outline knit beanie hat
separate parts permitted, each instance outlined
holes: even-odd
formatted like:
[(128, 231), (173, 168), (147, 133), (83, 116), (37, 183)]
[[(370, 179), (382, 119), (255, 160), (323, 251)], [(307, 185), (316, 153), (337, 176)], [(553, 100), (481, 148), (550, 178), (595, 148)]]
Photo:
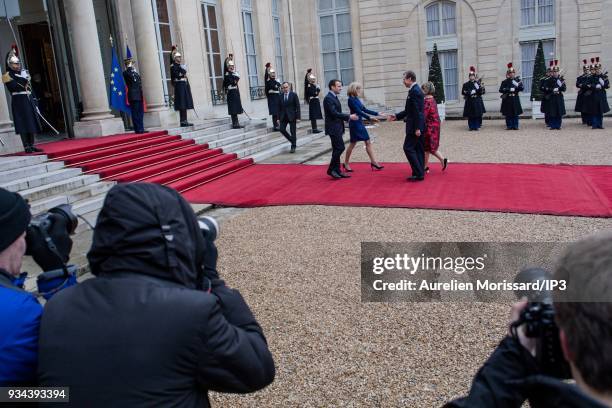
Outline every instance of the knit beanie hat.
[(25, 232), (29, 224), (31, 217), (29, 206), (19, 194), (0, 188), (0, 252), (4, 251), (8, 247), (15, 242), (20, 235)]

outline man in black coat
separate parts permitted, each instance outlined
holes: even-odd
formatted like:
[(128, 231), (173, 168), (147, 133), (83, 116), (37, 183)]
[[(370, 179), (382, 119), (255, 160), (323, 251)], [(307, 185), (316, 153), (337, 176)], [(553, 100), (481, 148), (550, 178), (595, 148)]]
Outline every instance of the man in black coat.
[(124, 60), (126, 66), (126, 70), (123, 73), (124, 80), (127, 88), (127, 97), (131, 112), (132, 121), (134, 126), (135, 133), (140, 134), (145, 133), (143, 120), (144, 118), (144, 101), (141, 76), (136, 70), (134, 66), (135, 60), (130, 56)]
[(351, 120), (360, 120), (356, 114), (350, 115), (342, 112), (342, 107), (338, 97), (342, 89), (342, 81), (334, 79), (329, 82), (328, 87), (330, 91), (326, 96), (323, 103), (325, 114), (325, 134), (330, 136), (332, 148), (332, 157), (327, 172), (333, 179), (350, 178), (350, 176), (340, 170), (340, 157), (345, 148), (343, 137), (345, 131), (344, 122)]
[(37, 108), (32, 88), (28, 71), (22, 69), (21, 61), (18, 56), (18, 48), (14, 45), (7, 55), (6, 66), (6, 71), (2, 78), (3, 83), (11, 94), (11, 107), (13, 115), (13, 121), (16, 133), (20, 135), (24, 148), (25, 153), (34, 153), (43, 151), (34, 146), (36, 134), (41, 132), (41, 127), (36, 110)]
[(463, 84), (462, 90), (462, 94), (465, 100), (464, 106), (463, 117), (468, 118), (468, 126), (470, 131), (478, 131), (482, 125), (482, 118), (484, 113), (486, 112), (482, 98), (485, 93), (485, 88), (480, 79), (476, 81), (476, 74), (475, 67), (471, 66), (469, 73), (469, 80)]
[(589, 80), (590, 74), (587, 59), (583, 59), (583, 71), (582, 75), (578, 76), (576, 80), (576, 88), (578, 88), (577, 96), (575, 106), (575, 111), (581, 113), (582, 124), (587, 125), (591, 127), (590, 118), (587, 112), (587, 100), (589, 97), (587, 94), (587, 88), (586, 86)]
[(170, 70), (171, 74), (171, 81), (174, 87), (174, 107), (175, 111), (179, 111), (180, 117), (180, 127), (186, 127), (194, 125), (188, 122), (187, 117), (187, 110), (194, 109), (193, 100), (189, 82), (187, 76), (187, 70), (186, 65), (182, 64), (182, 56), (178, 51), (177, 47), (173, 45), (172, 56), (171, 55), (172, 61)]
[(238, 115), (244, 112), (241, 101), (238, 85), (240, 77), (236, 71), (235, 64), (232, 58), (232, 53), (225, 61), (225, 71), (223, 85), (226, 95), (228, 113), (231, 117), (232, 121), (232, 128), (237, 129), (244, 128), (239, 124)]
[(508, 63), (507, 68), (506, 78), (500, 85), (499, 91), (502, 95), (501, 112), (506, 118), (506, 122), (507, 130), (519, 130), (519, 117), (523, 112), (520, 100), (519, 92), (523, 91), (524, 87), (519, 77), (515, 77), (515, 72), (512, 63)]
[(424, 95), (420, 87), (416, 82), (416, 76), (414, 72), (409, 70), (403, 74), (403, 82), (405, 87), (409, 89), (404, 110), (390, 117), (391, 120), (404, 120), (406, 134), (403, 149), (412, 169), (412, 175), (408, 177), (408, 181), (420, 181), (424, 180), (425, 173), (424, 168), (424, 138), (422, 135), (425, 126), (424, 117)]
[(603, 129), (603, 115), (610, 110), (607, 100), (606, 89), (609, 89), (610, 85), (609, 79), (607, 75), (602, 73), (602, 67), (598, 57), (596, 57), (591, 66), (591, 75), (587, 84), (587, 89), (592, 92), (587, 104), (587, 109), (590, 116), (592, 129)]
[[(612, 234), (608, 231), (587, 238), (570, 245), (559, 261), (553, 278), (555, 282), (566, 282), (566, 289), (553, 292), (554, 320), (558, 330), (550, 330), (548, 324), (542, 332), (551, 332), (558, 340), (562, 356), (554, 356), (567, 361), (575, 385), (560, 380), (566, 377), (562, 372), (544, 373), (537, 359), (538, 349), (535, 338), (526, 336), (524, 323), (514, 330), (509, 330), (509, 335), (503, 340), (477, 373), (467, 396), (446, 404), (444, 408), (520, 408), (527, 399), (531, 408), (603, 408), (612, 406), (612, 331), (609, 326), (612, 319), (612, 308), (608, 283), (612, 277)], [(518, 321), (528, 301), (523, 301), (514, 305), (511, 314), (511, 324)]]
[(208, 391), (247, 393), (261, 389), (273, 381), (275, 373), (274, 363), (261, 328), (239, 292), (226, 286), (216, 271), (217, 251), (211, 238), (204, 238), (201, 225), (190, 206), (177, 191), (160, 185), (144, 183), (114, 185), (107, 195), (94, 231), (92, 247), (87, 255), (94, 278), (60, 292), (47, 305), (41, 324), (39, 346), (39, 382), (41, 386), (70, 386), (70, 407), (171, 407), (209, 407)]
[(276, 73), (274, 69), (270, 67), (266, 67), (267, 78), (265, 84), (265, 91), (266, 95), (269, 114), (272, 116), (273, 126), (274, 131), (279, 131), (279, 116), (281, 108), (281, 99), (280, 94), (281, 84), (276, 78)]
[(561, 129), (562, 122), (562, 118), (566, 113), (563, 94), (566, 90), (566, 85), (564, 79), (560, 75), (560, 68), (558, 64), (558, 60), (553, 60), (550, 68), (551, 74), (541, 82), (540, 89), (543, 94), (542, 109), (548, 120), (548, 125), (551, 130), (557, 130)]
[[(282, 87), (281, 86), (282, 92), (280, 104), (280, 131), (288, 140), (291, 144), (291, 148), (290, 152), (294, 153), (296, 149), (297, 137), (297, 121), (301, 119), (300, 103), (298, 95), (290, 90), (290, 84), (287, 82), (283, 82)], [(291, 134), (287, 133), (286, 129), (288, 124), (290, 125), (290, 130)]]

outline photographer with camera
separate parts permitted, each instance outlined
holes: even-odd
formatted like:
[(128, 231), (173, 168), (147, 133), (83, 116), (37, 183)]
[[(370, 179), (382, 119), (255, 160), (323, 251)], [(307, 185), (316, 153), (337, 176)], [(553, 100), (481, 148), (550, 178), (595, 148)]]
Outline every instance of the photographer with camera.
[[(445, 404), (449, 408), (477, 407), (518, 408), (528, 399), (532, 408), (557, 407), (604, 408), (612, 405), (612, 231), (591, 236), (568, 247), (557, 265), (553, 279), (567, 282), (567, 289), (562, 291), (534, 293), (529, 300), (523, 300), (513, 306), (509, 333), (477, 373), (468, 396)], [(551, 278), (539, 269), (528, 269), (521, 272), (516, 280), (531, 281)], [(575, 384), (563, 381), (573, 377)]]
[(273, 381), (275, 373), (274, 363), (262, 330), (239, 292), (226, 286), (216, 271), (217, 251), (214, 242), (218, 229), (213, 219), (197, 219), (191, 207), (177, 191), (156, 184), (135, 183), (115, 185), (108, 193), (98, 219), (88, 257), (91, 270), (96, 277), (60, 293), (47, 305), (41, 322), (39, 379), (43, 386), (70, 386), (70, 406), (105, 407), (114, 406), (145, 407), (158, 406), (209, 407), (208, 391), (247, 393), (261, 389)]
[(39, 326), (43, 309), (35, 295), (24, 290), (24, 283), (28, 273), (21, 271), (23, 257), (26, 253), (32, 256), (39, 266), (46, 272), (40, 275), (37, 281), (40, 295), (48, 299), (63, 288), (75, 283), (73, 267), (65, 266), (72, 246), (65, 218), (62, 214), (50, 212), (37, 217), (33, 220), (27, 203), (19, 194), (0, 188), (0, 308), (2, 315), (0, 322), (0, 386), (30, 385), (35, 383), (36, 375)]

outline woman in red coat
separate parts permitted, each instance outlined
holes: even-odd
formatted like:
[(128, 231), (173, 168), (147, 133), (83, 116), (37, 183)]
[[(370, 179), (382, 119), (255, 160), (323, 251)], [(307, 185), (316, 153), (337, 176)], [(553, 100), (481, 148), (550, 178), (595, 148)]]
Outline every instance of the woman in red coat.
[(428, 166), (430, 154), (435, 156), (441, 162), (443, 172), (446, 168), (448, 163), (448, 159), (443, 157), (438, 150), (439, 146), (440, 132), (440, 120), (437, 108), (437, 104), (434, 97), (435, 89), (433, 83), (427, 82), (421, 86), (424, 96), (424, 112), (425, 130), (424, 134), (425, 156), (425, 170), (428, 174), (429, 170)]

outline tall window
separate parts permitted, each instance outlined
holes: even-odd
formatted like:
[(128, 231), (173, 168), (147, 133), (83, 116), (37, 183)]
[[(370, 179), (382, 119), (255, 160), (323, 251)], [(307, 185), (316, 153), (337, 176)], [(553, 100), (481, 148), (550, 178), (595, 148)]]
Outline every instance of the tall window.
[(275, 67), (277, 74), (277, 80), (283, 81), (284, 76), (283, 59), (283, 53), (281, 40), (280, 17), (278, 4), (278, 0), (272, 0), (272, 7), (273, 27), (274, 39), (275, 61)]
[(174, 91), (173, 86), (171, 86), (170, 63), (172, 47), (173, 44), (167, 2), (166, 0), (152, 0), (152, 5), (156, 30), (157, 46), (163, 79), (163, 85), (166, 102), (167, 104)]
[(348, 84), (354, 80), (354, 74), (353, 55), (351, 33), (351, 20), (348, 0), (319, 0), (319, 13), (321, 33), (321, 42), (323, 63), (325, 82), (335, 79), (340, 79), (343, 83)]
[[(438, 54), (442, 70), (444, 86), (444, 90), (446, 101), (457, 101), (459, 93), (458, 89), (459, 85), (458, 77), (457, 50), (446, 50), (444, 51), (438, 51)], [(428, 64), (431, 65), (431, 61), (432, 53), (428, 53)]]
[(213, 92), (221, 90), (223, 83), (223, 70), (220, 43), (216, 4), (216, 0), (207, 0), (201, 4), (204, 30), (204, 34), (206, 46), (206, 54), (208, 63), (210, 84)]
[(250, 87), (253, 88), (259, 86), (258, 67), (256, 48), (255, 34), (253, 22), (253, 17), (252, 0), (241, 0), (242, 10), (243, 29), (245, 42), (248, 74)]
[(548, 24), (554, 24), (554, 0), (521, 0), (521, 26), (526, 26)]
[(443, 1), (434, 3), (426, 7), (427, 33), (427, 37), (434, 37), (450, 35), (456, 35), (455, 3)]
[[(532, 86), (535, 79), (536, 83), (541, 78), (533, 78), (533, 71), (538, 42), (525, 42), (520, 44), (521, 50), (521, 69), (520, 73), (524, 88), (524, 93), (527, 94), (531, 92)], [(548, 67), (549, 61), (555, 58), (555, 39), (549, 39), (547, 40), (543, 40), (543, 48), (546, 66)]]

